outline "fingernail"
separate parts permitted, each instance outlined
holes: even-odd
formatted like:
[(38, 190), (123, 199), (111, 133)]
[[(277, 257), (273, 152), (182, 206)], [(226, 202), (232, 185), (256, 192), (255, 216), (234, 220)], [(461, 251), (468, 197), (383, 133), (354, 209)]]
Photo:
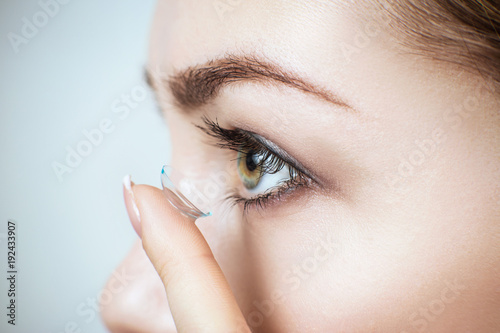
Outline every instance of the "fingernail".
[(141, 236), (140, 213), (136, 203), (134, 193), (132, 189), (133, 183), (131, 180), (131, 175), (126, 175), (123, 180), (123, 184), (125, 189), (124, 194), (125, 203), (130, 220), (134, 229), (139, 236)]

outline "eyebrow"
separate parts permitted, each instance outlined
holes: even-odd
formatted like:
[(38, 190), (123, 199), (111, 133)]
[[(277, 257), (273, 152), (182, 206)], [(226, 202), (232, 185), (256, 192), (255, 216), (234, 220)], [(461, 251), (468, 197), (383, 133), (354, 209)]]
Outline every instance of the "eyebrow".
[[(306, 80), (274, 63), (252, 56), (228, 56), (212, 60), (204, 64), (190, 67), (176, 72), (170, 77), (156, 77), (154, 72), (146, 69), (146, 80), (154, 90), (168, 86), (178, 106), (184, 109), (192, 109), (202, 106), (218, 96), (222, 89), (230, 84), (245, 81), (254, 81), (264, 83), (276, 83), (291, 87), (312, 95), (337, 106), (352, 108), (337, 95)], [(161, 84), (156, 84), (158, 79)]]

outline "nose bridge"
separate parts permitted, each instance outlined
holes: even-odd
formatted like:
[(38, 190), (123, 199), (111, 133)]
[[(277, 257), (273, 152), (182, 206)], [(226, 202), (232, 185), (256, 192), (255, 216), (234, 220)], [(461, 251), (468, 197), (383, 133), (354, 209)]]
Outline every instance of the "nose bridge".
[(139, 240), (135, 244), (127, 256), (110, 276), (103, 291), (111, 294), (113, 298), (106, 304), (101, 304), (101, 318), (111, 332), (116, 333), (130, 333), (139, 332), (143, 333), (164, 332), (177, 332), (171, 315), (163, 285), (159, 277), (145, 253)]

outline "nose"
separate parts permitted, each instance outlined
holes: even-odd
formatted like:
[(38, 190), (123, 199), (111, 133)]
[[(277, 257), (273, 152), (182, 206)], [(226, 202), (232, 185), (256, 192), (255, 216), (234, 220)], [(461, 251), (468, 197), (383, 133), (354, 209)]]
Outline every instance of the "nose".
[(175, 325), (169, 309), (165, 291), (161, 281), (144, 251), (141, 242), (137, 241), (127, 256), (112, 274), (103, 290), (107, 294), (112, 296), (105, 304), (101, 304), (101, 316), (109, 331), (115, 333), (153, 333), (160, 332), (165, 333), (176, 332)]

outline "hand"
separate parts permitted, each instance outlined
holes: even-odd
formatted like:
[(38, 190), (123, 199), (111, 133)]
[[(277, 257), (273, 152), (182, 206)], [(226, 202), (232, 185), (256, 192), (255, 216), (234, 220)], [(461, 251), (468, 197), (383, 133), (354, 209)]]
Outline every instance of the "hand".
[(124, 196), (129, 216), (134, 227), (142, 239), (143, 248), (163, 282), (170, 307), (178, 332), (210, 332), (219, 333), (223, 332), (244, 333), (251, 332), (222, 271), (217, 263), (209, 246), (193, 220), (183, 215), (167, 201), (161, 190), (147, 185), (135, 185), (131, 183), (129, 188), (124, 187)]

